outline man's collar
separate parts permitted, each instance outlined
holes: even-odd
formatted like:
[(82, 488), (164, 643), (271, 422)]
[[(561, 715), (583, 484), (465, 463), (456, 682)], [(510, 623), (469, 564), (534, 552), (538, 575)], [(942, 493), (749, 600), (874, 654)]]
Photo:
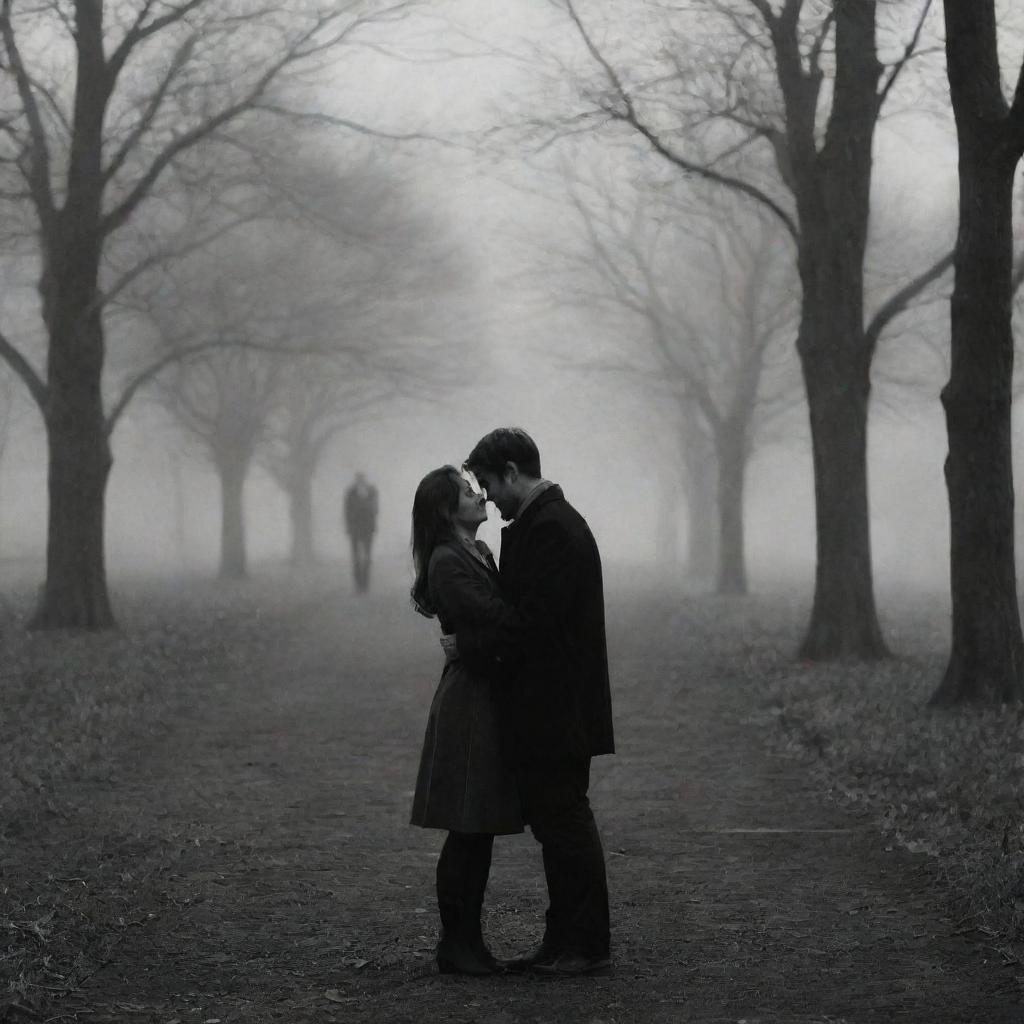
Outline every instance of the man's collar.
[(525, 497), (517, 512), (516, 518), (520, 519), (528, 507), (543, 493), (551, 487), (554, 486), (552, 482), (542, 478)]
[(524, 515), (528, 509), (533, 509), (544, 504), (552, 498), (561, 497), (562, 493), (560, 487), (548, 480), (541, 480), (530, 492), (524, 500), (513, 521), (512, 526), (522, 522)]

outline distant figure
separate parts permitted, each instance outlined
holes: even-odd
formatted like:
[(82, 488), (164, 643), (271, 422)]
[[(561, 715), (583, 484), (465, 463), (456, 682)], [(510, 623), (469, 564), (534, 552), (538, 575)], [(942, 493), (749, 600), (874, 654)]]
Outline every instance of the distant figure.
[(368, 592), (370, 584), (371, 550), (378, 510), (378, 496), (376, 487), (368, 482), (363, 472), (357, 472), (353, 484), (346, 490), (344, 500), (344, 512), (345, 528), (351, 542), (353, 574), (357, 593)]

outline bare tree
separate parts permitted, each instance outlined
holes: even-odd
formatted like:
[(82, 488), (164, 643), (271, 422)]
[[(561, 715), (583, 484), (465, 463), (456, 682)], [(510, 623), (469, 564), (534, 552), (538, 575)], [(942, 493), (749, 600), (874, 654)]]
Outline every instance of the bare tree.
[[(362, 161), (348, 148), (340, 171), (325, 161), (323, 152), (292, 152), (287, 168), (268, 168), (267, 177), (278, 198), (257, 226), (238, 229), (187, 258), (164, 280), (176, 282), (166, 293), (144, 292), (146, 314), (158, 325), (167, 363), (182, 362), (171, 384), (162, 388), (166, 403), (189, 433), (200, 439), (220, 477), (225, 498), (222, 576), (240, 576), (245, 570), (242, 485), (254, 460), (267, 469), (287, 495), (291, 514), (293, 563), (306, 566), (313, 561), (313, 486), (323, 452), (340, 431), (410, 392), (432, 394), (459, 377), (456, 352), (465, 333), (450, 328), (437, 311), (458, 308), (457, 293), (461, 278), (458, 251), (447, 244), (445, 226), (420, 209), (390, 166), (371, 150)], [(444, 292), (450, 302), (427, 302)]]
[(642, 347), (623, 345), (622, 368), (647, 378), (648, 385), (671, 396), (678, 406), (691, 500), (691, 530), (700, 531), (698, 487), (707, 486), (705, 464), (710, 453), (717, 525), (717, 591), (723, 593), (746, 594), (747, 582), (743, 513), (746, 470), (756, 444), (779, 417), (800, 406), (801, 394), (790, 345), (796, 317), (796, 291), (788, 261), (777, 258), (787, 244), (768, 217), (728, 196), (689, 195), (662, 183), (647, 185), (633, 175), (631, 184), (596, 184), (585, 192), (578, 186), (573, 199), (586, 240), (569, 290), (574, 300), (621, 316), (623, 338), (637, 338)]
[[(46, 582), (35, 626), (101, 628), (113, 624), (104, 563), (104, 501), (111, 460), (109, 437), (117, 418), (106, 409), (101, 389), (105, 357), (105, 306), (121, 282), (104, 279), (104, 260), (113, 242), (172, 173), (188, 179), (190, 157), (201, 149), (231, 147), (231, 128), (280, 107), (276, 92), (299, 72), (311, 73), (342, 43), (355, 41), (368, 24), (401, 17), (416, 0), (323, 4), (310, 0), (282, 7), (253, 0), (48, 0), (32, 4), (0, 0), (0, 74), (9, 87), (0, 103), (0, 198), (20, 227), (33, 230), (40, 267), (39, 288), (46, 339), (45, 373), (0, 332), (0, 353), (20, 377), (43, 413), (49, 444), (49, 509)], [(135, 277), (139, 268), (130, 265), (122, 273)], [(121, 412), (125, 404), (117, 399), (110, 409)]]
[(945, 468), (950, 506), (953, 627), (951, 658), (933, 701), (942, 704), (964, 701), (1018, 702), (1024, 699), (1024, 652), (1015, 579), (1011, 426), (1014, 345), (1011, 319), (1014, 289), (1012, 216), (1014, 176), (1024, 151), (1024, 64), (1019, 71), (1012, 101), (1007, 101), (1001, 75), (995, 0), (945, 0), (947, 70), (958, 136), (960, 185), (960, 219), (955, 258), (955, 281), (951, 305), (952, 345), (950, 378), (942, 393), (950, 444)]
[(291, 526), (291, 564), (297, 568), (304, 568), (316, 563), (314, 535), (314, 483), (318, 467), (325, 450), (340, 433), (356, 423), (380, 414), (383, 403), (396, 396), (391, 380), (372, 373), (354, 372), (336, 359), (310, 356), (290, 360), (286, 365), (278, 402), (268, 424), (267, 435), (260, 452), (260, 460), (288, 497)]
[(221, 548), (219, 576), (224, 579), (244, 579), (248, 570), (244, 508), (244, 488), (255, 453), (277, 399), (276, 390), (284, 360), (280, 355), (227, 348), (194, 361), (177, 364), (175, 375), (161, 388), (167, 396), (167, 406), (177, 420), (204, 448), (217, 473), (221, 491)]
[[(696, 5), (645, 4), (645, 14), (663, 18), (660, 48), (644, 50), (634, 34), (602, 36), (593, 6), (578, 0), (563, 0), (564, 8), (603, 85), (584, 89), (594, 106), (572, 120), (571, 131), (599, 124), (627, 127), (683, 175), (700, 178), (733, 191), (768, 210), (791, 236), (803, 292), (797, 343), (808, 398), (815, 478), (817, 561), (813, 609), (801, 652), (804, 658), (879, 657), (887, 654), (878, 621), (873, 585), (867, 491), (866, 440), (871, 361), (881, 333), (915, 295), (944, 273), (951, 261), (945, 256), (900, 286), (867, 321), (864, 308), (864, 260), (868, 241), (874, 134), (884, 104), (917, 49), (932, 0), (921, 0), (898, 58), (886, 68), (879, 57), (877, 0), (838, 0), (812, 5), (800, 0), (698, 0)], [(616, 57), (613, 36), (629, 56)], [(768, 158), (775, 164), (775, 175), (764, 173)]]
[[(362, 301), (356, 281), (351, 291), (327, 297), (328, 290), (338, 290), (338, 280), (330, 275), (334, 265), (320, 259), (323, 252), (307, 237), (305, 246), (298, 245), (289, 224), (278, 223), (273, 229), (239, 231), (186, 260), (165, 276), (162, 292), (147, 292), (148, 314), (163, 340), (164, 362), (172, 371), (154, 379), (155, 391), (174, 418), (203, 449), (220, 480), (222, 500), (221, 578), (236, 579), (247, 575), (244, 504), (244, 486), (260, 448), (271, 437), (273, 420), (281, 419), (283, 397), (297, 388), (302, 366), (311, 360), (322, 362), (347, 356), (355, 363), (359, 355), (330, 336), (334, 325)], [(330, 386), (339, 387), (336, 374)], [(321, 380), (329, 379), (321, 366)]]

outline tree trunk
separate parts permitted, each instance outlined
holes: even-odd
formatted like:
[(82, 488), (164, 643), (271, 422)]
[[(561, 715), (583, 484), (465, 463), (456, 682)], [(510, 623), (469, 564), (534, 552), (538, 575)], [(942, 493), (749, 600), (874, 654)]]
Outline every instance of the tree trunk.
[(292, 533), (291, 544), (291, 565), (296, 568), (308, 568), (316, 563), (313, 521), (313, 486), (314, 472), (303, 467), (293, 471), (288, 487), (289, 507)]
[(876, 0), (833, 4), (835, 65), (831, 109), (823, 145), (819, 148), (816, 123), (821, 77), (806, 72), (801, 54), (797, 19), (786, 20), (786, 35), (776, 35), (778, 72), (787, 112), (786, 176), (794, 192), (800, 228), (798, 259), (803, 299), (797, 343), (808, 398), (815, 482), (817, 563), (811, 620), (799, 654), (808, 659), (856, 658), (873, 659), (886, 655), (874, 600), (869, 528), (866, 449), (870, 366), (873, 353), (865, 335), (863, 270), (868, 231), (873, 160), (873, 136), (879, 113), (878, 86), (882, 68), (877, 58), (875, 34)]
[(719, 530), (717, 588), (718, 594), (745, 595), (748, 591), (744, 536), (744, 490), (747, 455), (745, 439), (742, 432), (726, 426), (716, 444), (718, 480), (717, 495), (718, 526)]
[(810, 625), (800, 650), (800, 657), (814, 661), (848, 657), (870, 660), (887, 656), (874, 598), (867, 475), (867, 433), (870, 387), (870, 355), (863, 338), (862, 260), (855, 252), (844, 261), (833, 232), (827, 226), (816, 248), (813, 239), (806, 239), (801, 253), (803, 308), (797, 342), (808, 400), (815, 489), (816, 537), (816, 577)]
[(248, 467), (248, 459), (222, 459), (218, 463), (222, 497), (222, 514), (220, 578), (226, 580), (239, 580), (247, 577), (247, 559), (243, 496)]
[(76, 394), (61, 396), (51, 390), (51, 409), (46, 421), (49, 455), (48, 489), (49, 505), (46, 578), (39, 605), (30, 624), (34, 629), (75, 628), (94, 630), (112, 628), (114, 620), (107, 587), (104, 546), (105, 492), (112, 461), (97, 394), (89, 395), (89, 389), (74, 389)]
[(815, 491), (816, 533), (816, 578), (811, 620), (799, 653), (803, 659), (820, 660), (847, 657), (874, 659), (888, 655), (879, 625), (874, 596), (870, 537), (867, 468), (867, 424), (869, 397), (868, 368), (864, 361), (852, 357), (844, 368), (833, 350), (826, 364), (816, 351), (803, 359), (811, 428)]
[(959, 142), (960, 218), (955, 257), (955, 282), (951, 305), (952, 351), (950, 378), (942, 393), (949, 443), (945, 469), (950, 508), (951, 554), (952, 646), (949, 663), (932, 703), (983, 702), (1018, 702), (1024, 699), (1024, 654), (1015, 577), (1011, 425), (1014, 346), (1012, 331), (1012, 188), (1020, 150), (1010, 142), (995, 61), (995, 20), (991, 4), (963, 5), (947, 0), (947, 61)]
[(40, 287), (50, 338), (48, 365), (48, 394), (44, 414), (48, 443), (48, 495), (47, 572), (40, 603), (30, 625), (34, 628), (78, 628), (98, 630), (114, 626), (107, 585), (104, 544), (105, 494), (112, 460), (103, 406), (101, 383), (104, 349), (103, 326), (95, 302), (98, 260), (97, 249), (80, 236), (70, 231), (60, 265), (47, 267)]

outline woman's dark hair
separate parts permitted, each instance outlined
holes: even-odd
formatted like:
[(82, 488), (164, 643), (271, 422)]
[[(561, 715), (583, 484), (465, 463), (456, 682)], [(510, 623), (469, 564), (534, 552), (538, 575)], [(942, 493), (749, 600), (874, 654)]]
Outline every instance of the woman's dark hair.
[(499, 475), (503, 473), (507, 462), (514, 462), (522, 473), (539, 479), (541, 475), (541, 465), (539, 451), (534, 441), (526, 431), (517, 427), (495, 429), (479, 441), (464, 463), (467, 469), (475, 473), (482, 470), (494, 472)]
[(431, 471), (420, 482), (415, 492), (412, 511), (412, 531), (411, 544), (415, 578), (411, 591), (412, 600), (417, 612), (432, 618), (436, 613), (429, 595), (427, 573), (432, 553), (439, 544), (451, 538), (453, 534), (452, 518), (457, 511), (461, 489), (460, 473), (454, 466), (448, 465)]

